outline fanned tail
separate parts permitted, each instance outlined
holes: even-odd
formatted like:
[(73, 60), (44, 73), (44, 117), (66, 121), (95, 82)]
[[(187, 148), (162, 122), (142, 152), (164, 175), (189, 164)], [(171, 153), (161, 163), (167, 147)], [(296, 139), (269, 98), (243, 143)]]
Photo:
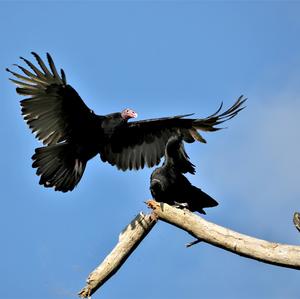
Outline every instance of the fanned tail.
[(187, 198), (191, 198), (190, 202), (188, 202), (189, 208), (192, 211), (198, 211), (199, 213), (206, 214), (204, 210), (202, 209), (205, 208), (214, 207), (218, 205), (218, 202), (200, 189), (194, 186), (190, 186), (192, 187)]
[(39, 183), (47, 187), (54, 187), (55, 190), (65, 192), (73, 190), (80, 180), (82, 176), (86, 166), (87, 161), (77, 158), (76, 157), (71, 146), (67, 143), (60, 143), (62, 144), (50, 145), (45, 147), (35, 148), (35, 154), (31, 157), (34, 161), (32, 165), (34, 168), (38, 168), (36, 173), (41, 177)]

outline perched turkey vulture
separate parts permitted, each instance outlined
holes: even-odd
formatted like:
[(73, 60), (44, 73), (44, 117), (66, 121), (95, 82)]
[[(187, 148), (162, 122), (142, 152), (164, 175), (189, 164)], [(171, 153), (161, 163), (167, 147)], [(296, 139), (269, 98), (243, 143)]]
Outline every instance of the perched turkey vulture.
[(166, 203), (172, 205), (176, 205), (185, 207), (192, 211), (198, 211), (199, 213), (206, 214), (203, 208), (213, 207), (219, 205), (216, 201), (200, 189), (192, 185), (183, 174), (188, 172), (194, 175), (195, 171), (194, 165), (189, 161), (189, 157), (186, 153), (180, 136), (172, 136), (168, 141), (165, 150), (165, 160), (162, 166), (154, 170), (150, 179), (150, 190), (152, 195), (156, 201)]
[(20, 57), (27, 65), (29, 69), (16, 65), (22, 72), (21, 74), (7, 69), (16, 79), (9, 79), (17, 84), (16, 92), (27, 97), (21, 101), (22, 113), (24, 119), (38, 139), (42, 141), (45, 146), (36, 148), (32, 166), (37, 169), (37, 173), (40, 177), (40, 183), (46, 187), (53, 187), (57, 190), (64, 192), (73, 190), (80, 180), (82, 176), (88, 160), (99, 154), (103, 162), (107, 162), (122, 170), (142, 169), (145, 165), (149, 167), (157, 165), (164, 154), (165, 146), (168, 140), (172, 136), (182, 135), (184, 141), (189, 142), (197, 141), (206, 142), (196, 130), (209, 131), (218, 131), (217, 125), (233, 117), (241, 110), (245, 100), (241, 96), (228, 111), (219, 114), (222, 104), (217, 112), (204, 119), (197, 119), (185, 118), (192, 114), (131, 122), (127, 121), (138, 116), (133, 110), (129, 109), (106, 115), (97, 115), (87, 107), (74, 88), (67, 84), (63, 69), (60, 76), (51, 57), (47, 52), (47, 58), (50, 69), (36, 53), (31, 52), (40, 67), (36, 66), (27, 59)]

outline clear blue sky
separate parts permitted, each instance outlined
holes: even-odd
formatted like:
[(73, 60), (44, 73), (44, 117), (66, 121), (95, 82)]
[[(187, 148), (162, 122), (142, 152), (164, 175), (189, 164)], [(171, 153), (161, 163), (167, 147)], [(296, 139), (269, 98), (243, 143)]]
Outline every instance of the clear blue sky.
[[(222, 100), (227, 107), (242, 93), (249, 98), (246, 109), (226, 125), (228, 129), (206, 135), (207, 145), (196, 144), (186, 147), (191, 159), (197, 167), (197, 174), (188, 178), (220, 202), (218, 208), (208, 209), (206, 219), (246, 234), (277, 242), (300, 244), (300, 235), (292, 225), (293, 212), (300, 209), (299, 171), (300, 167), (300, 83), (300, 3), (283, 1), (227, 2), (168, 1), (52, 2), (0, 1), (1, 55), (0, 59), (1, 119), (1, 162), (0, 183), (1, 208), (0, 227), (1, 234), (0, 263), (1, 298), (10, 299), (42, 299), (76, 298), (76, 293), (84, 286), (87, 275), (115, 245), (119, 232), (141, 210), (147, 211), (143, 202), (150, 198), (149, 183), (150, 169), (137, 172), (121, 172), (96, 158), (90, 161), (80, 184), (72, 193), (62, 194), (39, 186), (30, 158), (39, 143), (30, 132), (20, 115), (19, 101), (21, 97), (17, 95), (4, 69), (20, 62), (19, 55), (31, 59), (30, 51), (35, 51), (44, 57), (46, 52), (51, 53), (57, 66), (64, 68), (68, 80), (95, 113), (104, 114), (130, 107), (137, 111), (140, 119), (195, 112), (200, 118), (215, 111)], [(163, 223), (159, 223), (121, 269), (93, 298), (127, 299), (234, 298), (299, 298), (299, 272), (268, 265), (243, 258), (203, 243), (188, 249), (183, 245), (192, 238), (184, 232)]]

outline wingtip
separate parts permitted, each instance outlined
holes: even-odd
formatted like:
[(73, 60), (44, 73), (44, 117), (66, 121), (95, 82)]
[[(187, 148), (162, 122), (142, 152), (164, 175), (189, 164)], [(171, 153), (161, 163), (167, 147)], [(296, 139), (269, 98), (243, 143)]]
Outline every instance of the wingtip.
[(249, 99), (246, 97), (243, 96), (245, 95), (242, 95), (238, 98), (237, 103), (241, 103), (239, 104), (241, 105), (247, 101)]
[(49, 61), (53, 61), (53, 60), (49, 52), (46, 52), (46, 56), (48, 60)]
[(61, 75), (62, 80), (64, 84), (67, 84), (66, 76), (65, 73), (63, 69), (60, 69)]
[(36, 58), (34, 59), (39, 60), (40, 58), (40, 57), (36, 52), (32, 51), (31, 50), (31, 54)]

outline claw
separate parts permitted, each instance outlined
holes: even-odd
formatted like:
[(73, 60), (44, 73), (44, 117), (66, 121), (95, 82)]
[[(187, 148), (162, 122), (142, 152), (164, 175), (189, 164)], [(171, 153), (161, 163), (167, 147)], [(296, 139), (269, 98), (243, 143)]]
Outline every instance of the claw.
[(174, 201), (174, 207), (180, 209), (189, 209), (189, 207), (188, 203), (181, 203)]

